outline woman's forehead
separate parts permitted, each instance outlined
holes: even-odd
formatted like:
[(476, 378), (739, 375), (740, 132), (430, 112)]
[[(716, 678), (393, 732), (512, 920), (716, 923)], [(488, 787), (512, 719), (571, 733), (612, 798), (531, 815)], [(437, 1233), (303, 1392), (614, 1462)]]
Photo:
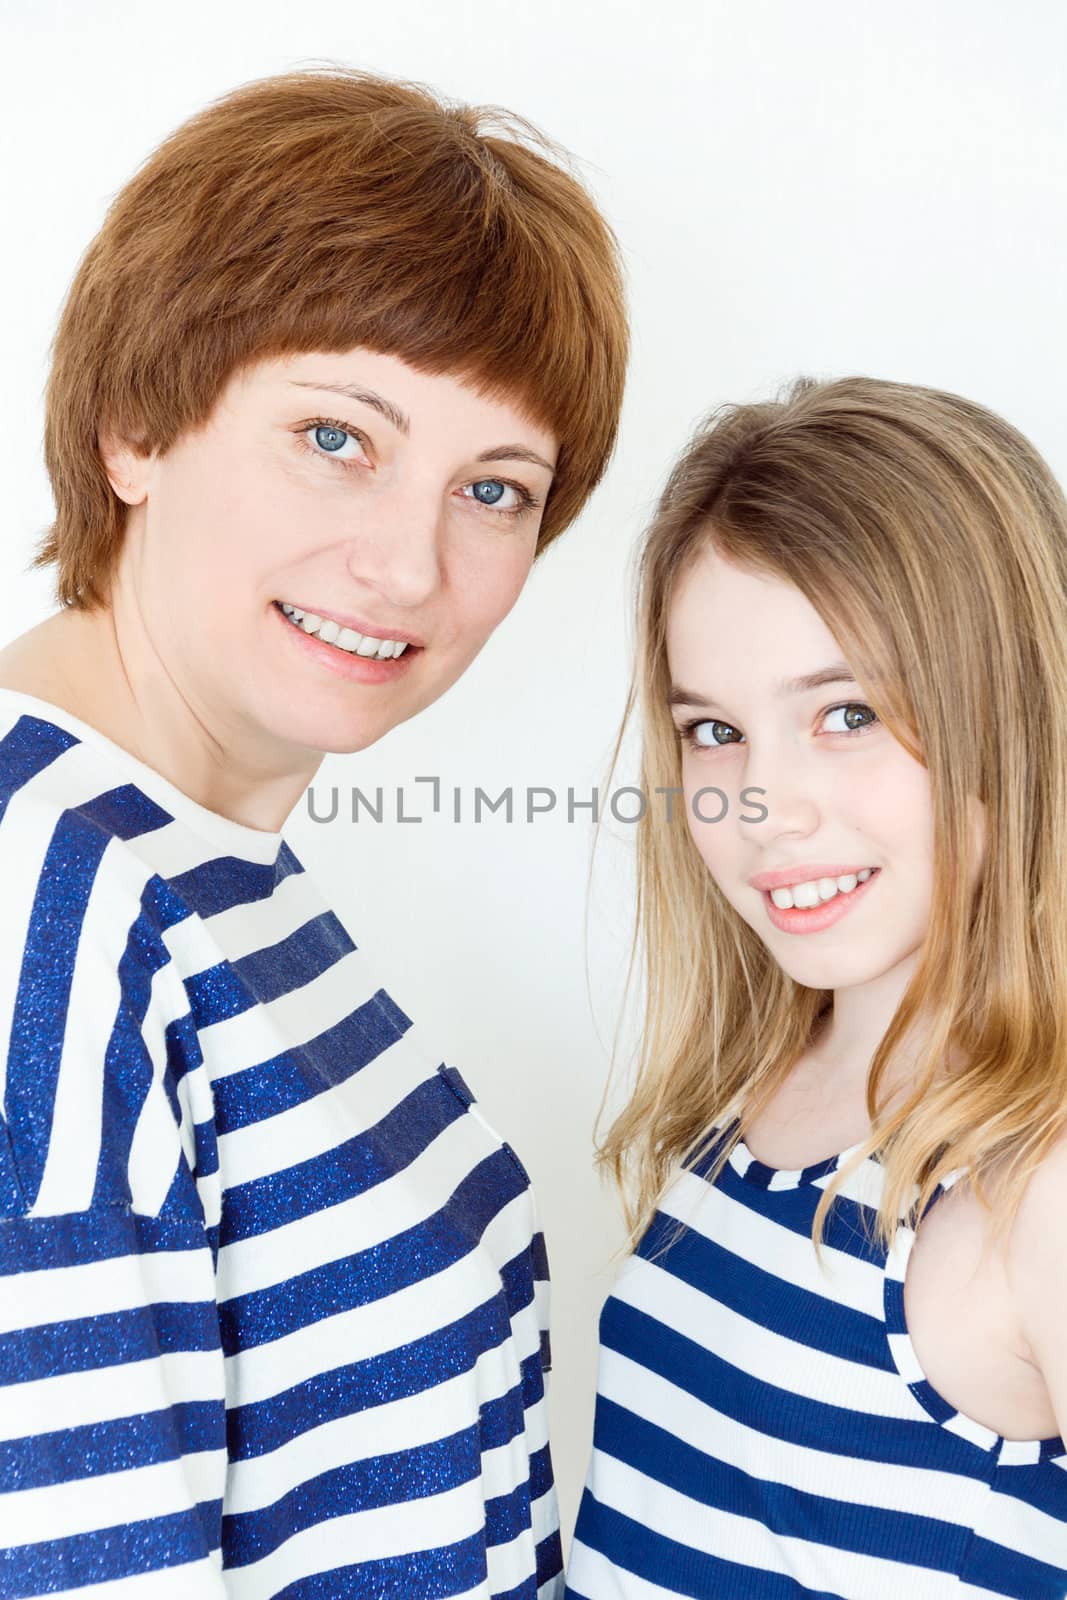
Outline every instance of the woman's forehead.
[(481, 381), (462, 368), (432, 372), (408, 362), (402, 355), (359, 347), (347, 351), (311, 352), (265, 358), (234, 377), (234, 392), (292, 396), (314, 393), (334, 394), (377, 411), (398, 433), (410, 436), (421, 411), (447, 407), (454, 415), (506, 424), (525, 435), (537, 435), (546, 452), (555, 453), (558, 442), (552, 428), (533, 415), (523, 396)]

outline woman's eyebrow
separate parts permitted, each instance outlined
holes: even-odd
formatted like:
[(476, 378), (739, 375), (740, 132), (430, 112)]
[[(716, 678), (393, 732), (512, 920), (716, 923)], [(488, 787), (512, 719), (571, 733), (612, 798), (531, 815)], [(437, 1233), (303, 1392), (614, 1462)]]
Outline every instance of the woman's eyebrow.
[(474, 458), (479, 462), (492, 462), (512, 459), (524, 461), (544, 468), (553, 474), (555, 470), (554, 466), (541, 456), (527, 447), (516, 444), (508, 444), (485, 451)]
[[(406, 436), (410, 436), (410, 419), (390, 401), (375, 391), (358, 385), (342, 385), (301, 380), (288, 380), (291, 386), (337, 393), (370, 406)], [(517, 444), (507, 444), (480, 453), (475, 459), (479, 462), (492, 462), (504, 460), (521, 460), (544, 468), (552, 474), (555, 470), (554, 465), (527, 447)]]
[[(778, 681), (774, 687), (779, 697), (803, 692), (832, 683), (851, 683), (858, 682), (845, 662), (838, 662), (812, 673)], [(667, 706), (688, 705), (707, 708), (716, 703), (680, 686), (672, 685), (667, 698)]]
[(410, 435), (410, 419), (390, 401), (373, 390), (357, 385), (342, 385), (302, 380), (288, 380), (291, 386), (341, 394), (372, 407), (404, 435)]

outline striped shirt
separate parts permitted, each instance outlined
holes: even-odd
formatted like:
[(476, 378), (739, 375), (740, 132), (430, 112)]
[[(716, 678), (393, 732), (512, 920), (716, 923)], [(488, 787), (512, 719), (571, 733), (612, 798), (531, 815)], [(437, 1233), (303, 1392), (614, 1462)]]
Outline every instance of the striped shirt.
[[(637, 1252), (626, 1261), (603, 1311), (593, 1454), (569, 1566), (567, 1593), (574, 1600), (641, 1600), (680, 1595), (731, 1600), (942, 1600), (999, 1596), (1028, 1600), (1063, 1600), (1067, 1592), (1067, 1450), (1061, 1437), (1011, 1442), (953, 1409), (925, 1379), (905, 1324), (903, 1286), (914, 1231), (902, 1222), (889, 1255), (870, 1238), (884, 1170), (870, 1158), (846, 1182), (827, 1222), (824, 1277), (810, 1237), (815, 1207), (832, 1174), (859, 1146), (799, 1171), (775, 1170), (753, 1158), (742, 1141), (713, 1185), (707, 1181), (714, 1149), (673, 1183)], [(936, 1190), (931, 1205), (962, 1175), (956, 1171)]]
[(75, 1594), (82, 1600), (189, 1600), (398, 1596), (558, 1600), (562, 1585), (558, 1516), (546, 1430), (547, 1266), (529, 1183), (516, 1155), (488, 1127), (457, 1071), (430, 1052), (280, 833), (262, 832), (209, 811), (77, 718), (21, 691), (0, 689), (0, 1377), (0, 1596)]

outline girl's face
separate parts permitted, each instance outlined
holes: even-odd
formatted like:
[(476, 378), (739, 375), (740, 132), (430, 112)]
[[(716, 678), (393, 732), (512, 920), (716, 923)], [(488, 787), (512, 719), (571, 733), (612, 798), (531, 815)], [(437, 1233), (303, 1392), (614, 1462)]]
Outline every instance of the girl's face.
[(123, 552), (123, 586), (151, 654), (215, 740), (274, 762), (277, 747), (341, 752), (362, 749), (439, 697), (460, 676), (513, 605), (530, 570), (558, 442), (511, 405), (478, 393), (449, 374), (423, 374), (396, 357), (359, 349), (346, 353), (301, 354), (261, 363), (231, 379), (204, 427), (186, 434), (163, 457), (121, 457), (120, 490), (134, 507)]
[[(804, 986), (831, 989), (873, 982), (909, 960), (924, 940), (931, 906), (933, 822), (928, 770), (910, 756), (869, 708), (830, 630), (800, 591), (785, 581), (739, 569), (708, 546), (677, 583), (667, 623), (673, 721), (683, 738), (682, 774), (688, 823), (698, 850), (726, 899), (762, 939), (784, 971)], [(815, 885), (793, 891), (801, 905), (776, 907), (769, 890), (779, 883)]]

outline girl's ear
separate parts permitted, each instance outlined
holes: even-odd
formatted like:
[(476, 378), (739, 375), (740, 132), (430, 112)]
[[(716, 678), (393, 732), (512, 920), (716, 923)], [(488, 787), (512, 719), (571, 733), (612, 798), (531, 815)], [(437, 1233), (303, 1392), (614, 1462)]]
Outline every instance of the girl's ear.
[(99, 453), (110, 483), (116, 494), (128, 505), (137, 505), (147, 498), (147, 471), (153, 456), (141, 454), (132, 443), (124, 439), (113, 430), (108, 429), (100, 432), (98, 436)]

